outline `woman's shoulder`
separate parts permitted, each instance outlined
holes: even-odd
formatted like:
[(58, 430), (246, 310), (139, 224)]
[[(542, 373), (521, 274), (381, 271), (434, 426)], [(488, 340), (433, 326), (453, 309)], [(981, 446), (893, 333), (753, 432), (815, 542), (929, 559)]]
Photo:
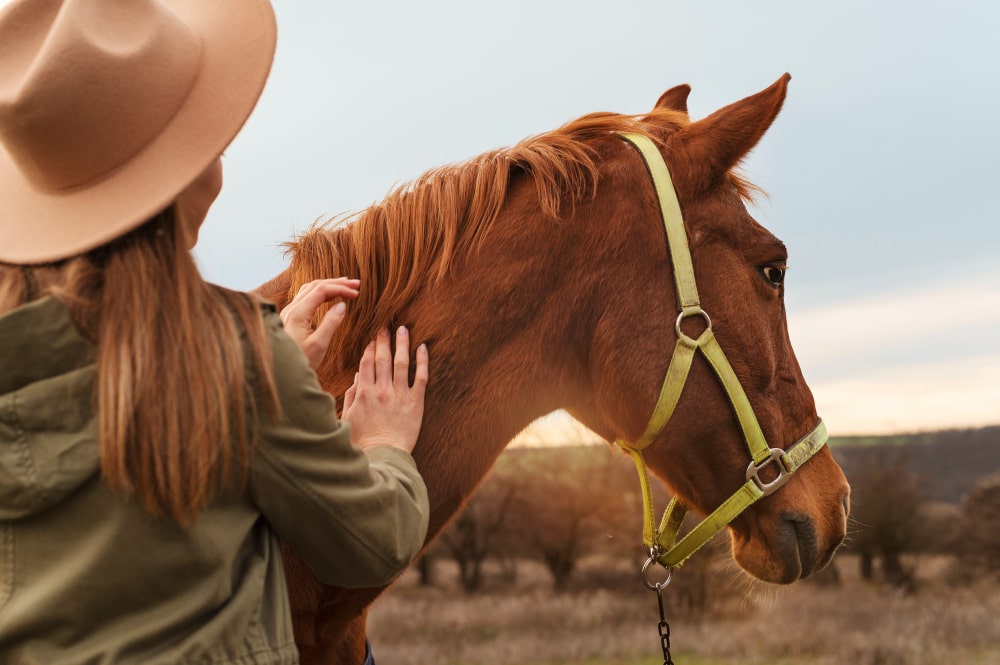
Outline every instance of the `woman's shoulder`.
[(253, 328), (260, 325), (259, 321), (263, 320), (263, 326), (269, 338), (281, 330), (282, 326), (277, 306), (273, 303), (263, 299), (252, 293), (231, 289), (215, 284), (209, 284), (209, 287), (215, 291), (219, 300), (225, 304), (234, 321), (237, 325), (240, 337), (244, 345), (248, 342), (251, 331), (247, 328)]
[(317, 381), (300, 349), (285, 331), (276, 305), (251, 293), (233, 290), (213, 284), (212, 286), (226, 305), (236, 326), (240, 342), (243, 348), (247, 378), (259, 395), (262, 389), (267, 392), (265, 385), (272, 382), (281, 403), (286, 401), (285, 396), (296, 389), (304, 381)]
[(253, 301), (264, 328), (267, 343), (271, 352), (271, 370), (282, 415), (284, 421), (298, 424), (311, 430), (329, 430), (336, 427), (335, 410), (332, 399), (320, 386), (317, 375), (310, 367), (300, 347), (286, 332), (275, 304), (251, 294), (243, 294)]

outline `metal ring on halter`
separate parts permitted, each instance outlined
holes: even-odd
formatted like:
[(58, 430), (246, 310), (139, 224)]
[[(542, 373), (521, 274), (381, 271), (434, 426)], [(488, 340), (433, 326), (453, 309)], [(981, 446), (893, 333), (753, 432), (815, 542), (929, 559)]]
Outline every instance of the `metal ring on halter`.
[[(696, 339), (692, 338), (682, 331), (681, 326), (684, 319), (693, 316), (702, 316), (706, 326), (705, 330), (710, 331), (712, 327), (712, 323), (708, 314), (697, 305), (692, 308), (685, 308), (678, 316), (675, 323), (675, 331), (679, 339), (684, 343), (693, 347), (697, 347), (698, 343)], [(701, 334), (705, 334), (703, 330)]]
[(650, 555), (647, 559), (642, 568), (642, 572), (643, 580), (647, 588), (659, 592), (668, 586), (672, 580), (673, 568), (665, 568), (667, 575), (666, 579), (660, 582), (651, 582), (649, 578), (649, 566), (656, 561), (660, 553), (658, 549), (654, 547), (650, 549)]

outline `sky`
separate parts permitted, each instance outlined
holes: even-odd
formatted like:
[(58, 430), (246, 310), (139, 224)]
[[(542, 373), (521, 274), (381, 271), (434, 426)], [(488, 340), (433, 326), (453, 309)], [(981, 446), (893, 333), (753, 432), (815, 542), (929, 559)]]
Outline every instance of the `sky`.
[(786, 297), (792, 343), (832, 435), (886, 433), (1000, 424), (1000, 227), (997, 211), (1000, 141), (1000, 4), (962, 0), (843, 0), (825, 3), (769, 0), (635, 1), (626, 0), (384, 1), (274, 0), (280, 35), (272, 74), (255, 113), (224, 156), (226, 184), (201, 233), (195, 252), (206, 278), (233, 288), (251, 289), (284, 269), (282, 244), (320, 218), (368, 207), (394, 187), (437, 165), (464, 160), (594, 111), (643, 112), (671, 85), (690, 83), (689, 112), (696, 119), (767, 86), (787, 71), (793, 76), (780, 117), (744, 164), (744, 174), (770, 194), (751, 210), (759, 221), (786, 242), (790, 252)]

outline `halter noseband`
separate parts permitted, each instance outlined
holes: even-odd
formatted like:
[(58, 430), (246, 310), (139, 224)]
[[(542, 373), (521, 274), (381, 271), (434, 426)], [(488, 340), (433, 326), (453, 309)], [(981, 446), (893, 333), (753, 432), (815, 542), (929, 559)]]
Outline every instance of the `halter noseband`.
[[(655, 408), (643, 435), (635, 443), (619, 439), (615, 442), (632, 456), (639, 473), (644, 509), (644, 542), (651, 553), (643, 572), (654, 560), (669, 569), (679, 567), (696, 551), (752, 504), (783, 486), (795, 471), (820, 450), (827, 441), (827, 431), (822, 420), (807, 434), (786, 450), (769, 447), (745, 392), (712, 331), (711, 319), (701, 307), (680, 206), (664, 159), (651, 139), (641, 134), (621, 133), (621, 137), (635, 146), (647, 165), (659, 201), (673, 267), (680, 312), (675, 323), (677, 342)], [(720, 381), (733, 407), (749, 451), (751, 460), (746, 472), (746, 482), (732, 495), (681, 539), (676, 541), (681, 524), (689, 509), (675, 497), (669, 502), (659, 528), (654, 528), (652, 496), (647, 469), (641, 452), (662, 432), (673, 413), (682, 392), (695, 354), (698, 349), (702, 352)], [(685, 318), (701, 317), (706, 327), (695, 339), (683, 332), (681, 325)], [(777, 476), (768, 482), (761, 478), (760, 473), (772, 465)]]

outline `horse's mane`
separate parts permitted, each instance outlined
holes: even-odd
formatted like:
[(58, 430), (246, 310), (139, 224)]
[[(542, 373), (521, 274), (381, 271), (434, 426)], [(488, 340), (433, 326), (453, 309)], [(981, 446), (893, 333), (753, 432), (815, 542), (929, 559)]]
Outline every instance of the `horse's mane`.
[(287, 246), (292, 257), (290, 294), (311, 280), (344, 275), (361, 279), (360, 297), (349, 307), (348, 319), (333, 338), (326, 368), (336, 377), (351, 369), (376, 331), (389, 325), (407, 323), (393, 319), (416, 295), (418, 290), (447, 276), (457, 262), (475, 250), (478, 242), (491, 230), (515, 177), (523, 174), (534, 182), (542, 215), (558, 220), (565, 199), (572, 203), (594, 194), (598, 178), (595, 148), (589, 142), (622, 131), (641, 133), (658, 140), (664, 129), (672, 131), (690, 124), (687, 114), (666, 109), (658, 109), (640, 116), (605, 113), (588, 114), (553, 131), (525, 139), (513, 146), (484, 153), (467, 161), (435, 168), (415, 180), (394, 188), (383, 201), (353, 215), (339, 216), (317, 224)]

